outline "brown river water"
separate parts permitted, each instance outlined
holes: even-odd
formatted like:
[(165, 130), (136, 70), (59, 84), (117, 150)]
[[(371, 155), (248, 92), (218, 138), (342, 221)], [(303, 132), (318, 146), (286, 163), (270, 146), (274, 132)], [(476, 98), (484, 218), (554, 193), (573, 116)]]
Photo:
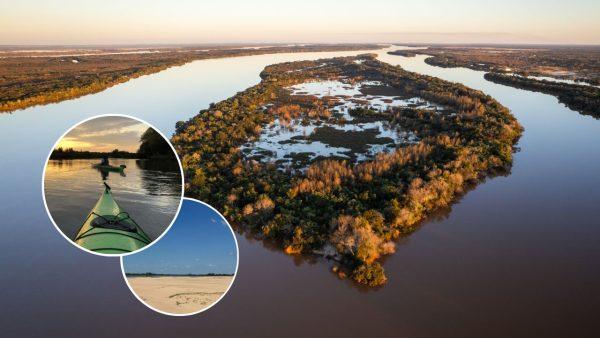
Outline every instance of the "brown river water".
[(342, 281), (329, 271), (330, 263), (321, 259), (293, 257), (238, 234), (240, 256), (238, 276), (228, 295), (208, 312), (192, 317), (176, 318), (154, 313), (136, 300), (124, 283), (118, 259), (91, 256), (66, 242), (55, 230), (45, 212), (41, 194), (41, 176), (48, 149), (69, 126), (89, 116), (104, 113), (130, 114), (146, 120), (170, 135), (177, 120), (189, 118), (212, 102), (220, 100), (259, 81), (258, 74), (266, 64), (357, 53), (313, 53), (269, 55), (198, 61), (124, 83), (97, 94), (0, 116), (0, 138), (2, 146), (0, 211), (2, 218), (0, 293), (0, 336), (95, 336), (118, 335), (135, 337), (166, 336), (348, 337), (353, 336), (397, 337), (569, 337), (600, 336), (600, 325), (596, 317), (600, 309), (600, 175), (600, 121), (569, 110), (554, 97), (485, 82), (482, 72), (459, 68), (445, 69), (425, 65), (423, 55), (412, 58), (387, 55), (382, 51), (379, 59), (416, 71), (483, 90), (511, 109), (525, 128), (511, 174), (482, 183), (447, 210), (426, 221), (419, 230), (398, 244), (397, 252), (383, 262), (390, 281), (379, 289), (360, 289), (348, 281)]

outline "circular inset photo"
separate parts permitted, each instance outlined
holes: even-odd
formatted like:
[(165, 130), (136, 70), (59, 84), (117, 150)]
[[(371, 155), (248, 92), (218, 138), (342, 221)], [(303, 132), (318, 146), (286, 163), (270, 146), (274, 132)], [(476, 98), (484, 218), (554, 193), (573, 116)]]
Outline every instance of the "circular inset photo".
[(208, 309), (218, 302), (227, 292), (233, 283), (237, 271), (239, 259), (237, 241), (231, 227), (220, 213), (207, 204), (192, 199), (184, 198), (181, 210), (171, 229), (158, 243), (140, 253), (120, 258), (124, 277), (130, 289), (143, 304), (160, 313), (177, 316), (193, 315)]
[(147, 123), (132, 117), (120, 115), (104, 115), (86, 120), (69, 129), (54, 145), (48, 157), (44, 171), (42, 183), (44, 201), (51, 220), (62, 235), (78, 247), (92, 253), (107, 256), (122, 256), (143, 250), (159, 239), (173, 223), (180, 208), (183, 196), (183, 177), (181, 165), (173, 147), (159, 131)]

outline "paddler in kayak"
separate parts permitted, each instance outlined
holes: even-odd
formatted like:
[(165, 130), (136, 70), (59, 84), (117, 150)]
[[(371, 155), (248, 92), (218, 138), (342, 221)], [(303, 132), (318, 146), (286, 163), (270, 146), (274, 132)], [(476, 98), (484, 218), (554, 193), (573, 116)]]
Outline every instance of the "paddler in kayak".
[(102, 162), (94, 164), (91, 166), (100, 170), (109, 171), (114, 171), (123, 172), (123, 171), (126, 167), (125, 165), (115, 166), (109, 164), (108, 156), (104, 155), (101, 159), (100, 161)]
[(107, 166), (109, 165), (109, 160), (107, 155), (104, 155), (101, 159), (100, 165)]
[[(100, 166), (109, 166), (109, 161), (108, 156), (104, 155), (101, 159)], [(100, 170), (99, 170), (101, 174), (103, 182), (104, 180), (105, 182), (108, 178), (108, 171)]]

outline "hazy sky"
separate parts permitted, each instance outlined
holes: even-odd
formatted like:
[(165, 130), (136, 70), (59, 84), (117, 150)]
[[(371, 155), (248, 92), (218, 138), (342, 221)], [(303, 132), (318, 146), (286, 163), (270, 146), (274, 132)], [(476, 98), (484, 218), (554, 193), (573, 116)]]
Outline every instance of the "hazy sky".
[(140, 138), (143, 132), (147, 130), (149, 126), (136, 120), (124, 117), (110, 116), (106, 117), (102, 117), (85, 122), (72, 130), (62, 138), (56, 148), (60, 147), (65, 148), (73, 148), (76, 150), (84, 150), (106, 152), (116, 149), (134, 152), (138, 150), (140, 143)]
[(290, 1), (278, 0), (228, 0), (210, 1), (188, 0), (122, 0), (118, 1), (102, 0), (77, 1), (65, 0), (22, 0), (18, 1), (0, 0), (0, 44), (86, 44), (264, 42), (422, 42), (569, 43), (600, 43), (600, 0), (573, 0), (569, 1), (549, 0), (492, 0), (456, 0), (452, 1), (348, 0), (343, 1), (313, 0)]
[(229, 227), (218, 214), (208, 207), (200, 203), (188, 200), (184, 200), (177, 220), (163, 238), (151, 247), (139, 253), (124, 257), (124, 270), (129, 273), (143, 273), (147, 272), (167, 274), (189, 274), (224, 273), (231, 274), (235, 273), (237, 256), (235, 242)]

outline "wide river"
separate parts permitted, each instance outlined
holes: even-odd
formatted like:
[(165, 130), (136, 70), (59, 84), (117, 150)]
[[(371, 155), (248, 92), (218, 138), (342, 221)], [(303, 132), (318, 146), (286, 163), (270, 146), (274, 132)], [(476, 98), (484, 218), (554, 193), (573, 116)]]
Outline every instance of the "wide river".
[(0, 292), (0, 336), (168, 336), (334, 336), (415, 337), (599, 336), (600, 278), (600, 121), (569, 110), (552, 96), (516, 89), (484, 81), (483, 73), (462, 68), (444, 69), (425, 65), (423, 56), (408, 58), (388, 55), (382, 51), (379, 59), (414, 71), (456, 81), (486, 92), (511, 109), (525, 128), (510, 176), (491, 179), (469, 192), (446, 213), (426, 222), (416, 233), (399, 243), (397, 251), (383, 263), (390, 282), (378, 290), (363, 290), (329, 272), (329, 263), (292, 257), (239, 235), (240, 269), (230, 293), (210, 311), (193, 317), (174, 318), (154, 313), (136, 300), (123, 281), (118, 259), (97, 257), (78, 250), (57, 233), (47, 216), (41, 197), (41, 177), (45, 159), (52, 144), (70, 126), (87, 117), (105, 113), (131, 114), (150, 122), (170, 136), (176, 121), (193, 116), (198, 110), (260, 81), (258, 74), (267, 64), (358, 53), (312, 53), (269, 55), (198, 61), (134, 80), (82, 98), (0, 115), (1, 173), (0, 213), (2, 217)]

